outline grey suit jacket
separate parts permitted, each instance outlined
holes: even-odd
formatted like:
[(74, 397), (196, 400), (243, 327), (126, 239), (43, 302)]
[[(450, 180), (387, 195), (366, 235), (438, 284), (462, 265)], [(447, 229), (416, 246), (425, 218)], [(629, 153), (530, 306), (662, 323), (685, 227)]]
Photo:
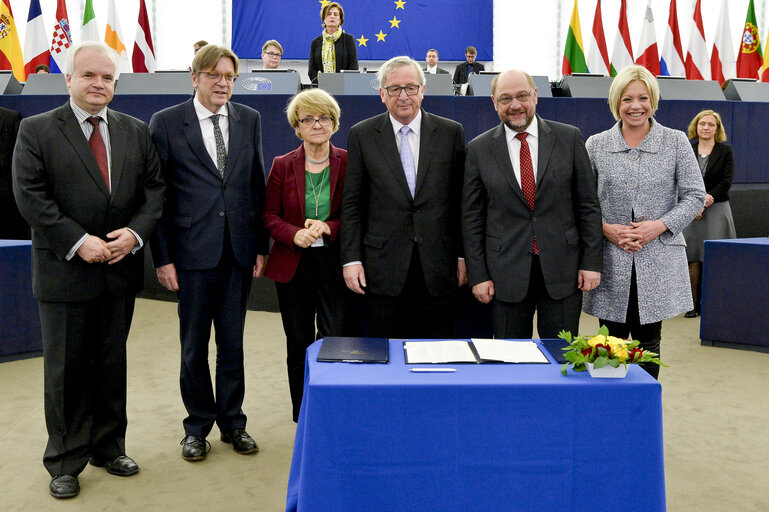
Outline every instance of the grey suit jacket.
[(111, 151), (111, 192), (107, 188), (95, 158), (68, 102), (62, 107), (22, 120), (15, 148), (13, 162), (14, 191), (20, 212), (32, 228), (32, 258), (33, 292), (37, 300), (59, 302), (82, 301), (93, 299), (100, 295), (105, 287), (118, 296), (134, 293), (143, 287), (143, 259), (141, 251), (128, 255), (115, 265), (85, 263), (77, 254), (68, 261), (64, 258), (76, 243), (87, 233), (106, 240), (106, 234), (120, 228), (129, 227), (147, 242), (161, 214), (164, 190), (159, 161), (146, 124), (135, 118), (111, 110), (107, 111)]
[(469, 143), (464, 183), (462, 223), (469, 282), (471, 286), (490, 280), (494, 282), (497, 299), (506, 302), (520, 302), (525, 296), (529, 286), (533, 241), (536, 235), (542, 269), (548, 294), (557, 300), (577, 292), (577, 270), (602, 271), (601, 246), (602, 234), (600, 210), (588, 157), (580, 131), (572, 126), (541, 119), (538, 115), (539, 131), (538, 159), (535, 206), (532, 212), (515, 177), (502, 124), (480, 135)]
[(342, 263), (362, 261), (369, 290), (379, 295), (398, 296), (403, 291), (414, 246), (418, 246), (420, 261), (428, 291), (432, 296), (446, 294), (457, 288), (457, 258), (461, 255), (460, 200), (465, 151), (464, 131), (459, 123), (422, 111), (421, 133), (415, 197), (412, 199), (401, 163), (389, 114), (385, 113), (360, 122), (351, 128), (348, 139), (348, 162), (343, 197), (340, 233)]

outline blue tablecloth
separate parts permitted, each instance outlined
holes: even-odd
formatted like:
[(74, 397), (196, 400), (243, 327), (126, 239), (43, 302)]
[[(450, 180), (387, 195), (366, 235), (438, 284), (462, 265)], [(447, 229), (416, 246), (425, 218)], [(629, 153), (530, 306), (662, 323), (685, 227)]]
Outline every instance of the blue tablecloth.
[(631, 366), (626, 379), (592, 379), (585, 373), (561, 375), (559, 364), (474, 364), (436, 365), (457, 368), (455, 373), (411, 373), (404, 361), (402, 341), (390, 341), (390, 364), (317, 363), (320, 340), (308, 349), (304, 400), (297, 428), (285, 510), (313, 512), (496, 511), (665, 511), (661, 386), (636, 365)]
[(41, 329), (37, 303), (32, 296), (31, 277), (31, 242), (16, 240), (0, 240), (0, 358), (26, 353), (42, 351)]

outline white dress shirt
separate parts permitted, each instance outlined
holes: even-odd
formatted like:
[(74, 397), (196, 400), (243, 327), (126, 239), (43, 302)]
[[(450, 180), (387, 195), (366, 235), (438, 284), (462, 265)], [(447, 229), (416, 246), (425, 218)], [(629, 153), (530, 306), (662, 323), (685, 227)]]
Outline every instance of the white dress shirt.
[[(506, 138), (509, 155), (517, 182), (521, 186), (520, 154), (521, 142), (515, 138), (516, 132), (505, 125)], [(526, 139), (529, 146), (532, 161), (535, 183), (537, 182), (538, 148), (538, 122), (535, 116), (531, 123), (525, 131), (529, 134)]]
[[(421, 109), (412, 121), (408, 125), (411, 130), (408, 135), (407, 143), (409, 144), (412, 151), (413, 159), (415, 167), (415, 176), (417, 175), (418, 167), (419, 148), (421, 135)], [(390, 114), (390, 119), (392, 124), (396, 140), (397, 147), (399, 152), (402, 144), (403, 135), (400, 131), (404, 125), (398, 121)]]
[[(216, 144), (211, 116), (215, 114), (203, 106), (196, 95), (193, 100), (196, 114), (198, 118), (205, 147), (215, 166), (217, 162)], [(225, 146), (228, 149), (229, 129), (228, 111), (226, 103), (215, 113), (220, 115), (218, 123), (221, 130)]]

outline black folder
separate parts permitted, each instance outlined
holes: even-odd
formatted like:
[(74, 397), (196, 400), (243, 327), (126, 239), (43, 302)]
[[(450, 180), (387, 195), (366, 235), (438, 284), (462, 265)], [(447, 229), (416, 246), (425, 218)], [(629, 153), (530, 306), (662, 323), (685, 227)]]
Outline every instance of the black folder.
[(562, 364), (568, 362), (564, 355), (564, 351), (562, 349), (571, 346), (567, 341), (560, 338), (555, 339), (542, 339), (541, 341), (543, 346), (558, 363)]
[(367, 363), (389, 363), (389, 339), (385, 338), (341, 337), (325, 337), (323, 341), (317, 359), (320, 362), (344, 362)]

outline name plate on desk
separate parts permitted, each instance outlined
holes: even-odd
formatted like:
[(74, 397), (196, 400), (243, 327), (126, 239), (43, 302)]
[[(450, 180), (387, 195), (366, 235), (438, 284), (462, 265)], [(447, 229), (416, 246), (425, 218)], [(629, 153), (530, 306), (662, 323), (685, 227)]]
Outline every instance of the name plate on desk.
[(339, 337), (326, 337), (323, 340), (317, 359), (320, 362), (347, 362), (370, 363), (389, 363), (389, 339), (385, 338)]

